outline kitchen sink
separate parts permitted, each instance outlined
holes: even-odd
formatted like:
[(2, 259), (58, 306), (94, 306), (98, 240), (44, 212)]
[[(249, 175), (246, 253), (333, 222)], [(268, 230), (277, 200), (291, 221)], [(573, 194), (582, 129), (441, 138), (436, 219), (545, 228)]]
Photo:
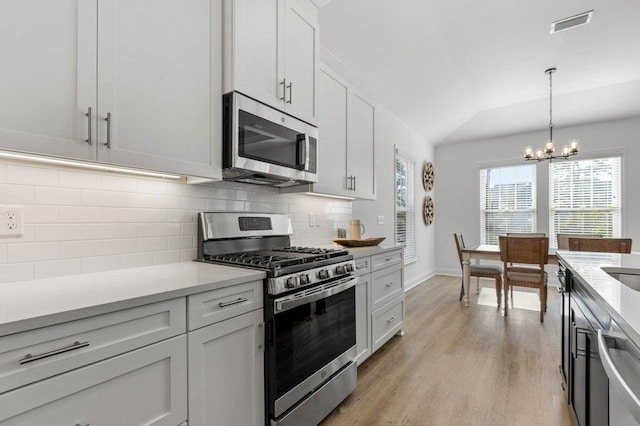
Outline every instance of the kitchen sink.
[(605, 267), (600, 268), (612, 277), (633, 290), (640, 291), (640, 269), (625, 268)]

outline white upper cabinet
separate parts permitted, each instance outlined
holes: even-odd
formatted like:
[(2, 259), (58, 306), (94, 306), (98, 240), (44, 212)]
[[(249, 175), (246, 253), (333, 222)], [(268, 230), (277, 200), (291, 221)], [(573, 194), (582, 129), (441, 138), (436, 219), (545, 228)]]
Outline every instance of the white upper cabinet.
[(69, 0), (52, 1), (42, 0), (3, 1), (0, 6), (0, 57), (2, 61), (0, 68), (0, 148), (74, 158), (91, 159), (95, 154), (95, 147), (88, 144), (89, 120), (85, 115), (91, 107), (95, 112), (96, 96), (96, 2)]
[(225, 20), (231, 24), (227, 30), (225, 50), (224, 92), (237, 91), (312, 124), (317, 124), (317, 70), (319, 59), (319, 36), (317, 16), (317, 7), (309, 0), (225, 0)]
[(222, 0), (111, 0), (59, 1), (31, 0), (26, 2), (12, 1), (2, 5), (0, 11), (0, 55), (4, 59), (0, 77), (0, 148), (10, 149), (212, 179), (221, 179), (221, 116)]
[(374, 106), (357, 92), (351, 91), (349, 101), (348, 121), (347, 170), (347, 176), (351, 178), (349, 184), (350, 190), (354, 192), (356, 197), (361, 198), (372, 198), (375, 196), (374, 151)]

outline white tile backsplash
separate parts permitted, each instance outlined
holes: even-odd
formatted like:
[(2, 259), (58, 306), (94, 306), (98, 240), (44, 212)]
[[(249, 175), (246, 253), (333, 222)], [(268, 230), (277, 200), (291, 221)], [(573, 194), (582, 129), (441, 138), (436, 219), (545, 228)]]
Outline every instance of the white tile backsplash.
[[(107, 172), (82, 171), (54, 166), (40, 165), (10, 160), (0, 160), (0, 204), (24, 205), (24, 236), (0, 239), (0, 282), (8, 282), (193, 260), (196, 256), (197, 212), (205, 210), (220, 211), (275, 212), (290, 215), (294, 231), (293, 245), (329, 245), (337, 227), (346, 228), (351, 215), (352, 206), (350, 201), (335, 200), (295, 194), (281, 194), (275, 189), (230, 182), (220, 182), (204, 185), (191, 185), (153, 178), (125, 176)], [(318, 226), (310, 227), (309, 213), (319, 214)]]

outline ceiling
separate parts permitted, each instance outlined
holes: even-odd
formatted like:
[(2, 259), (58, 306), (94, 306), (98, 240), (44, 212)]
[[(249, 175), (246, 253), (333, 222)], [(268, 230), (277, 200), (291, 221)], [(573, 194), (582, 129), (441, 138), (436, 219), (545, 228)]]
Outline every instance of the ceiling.
[[(469, 0), (332, 0), (320, 9), (321, 43), (359, 76), (380, 102), (433, 144), (467, 141), (547, 129), (549, 119), (549, 81), (543, 70), (552, 67), (559, 69), (553, 76), (553, 120), (556, 128), (584, 123), (640, 116), (640, 0), (558, 0), (554, 1), (510, 0), (473, 1)], [(595, 10), (591, 23), (550, 35), (551, 22), (591, 10)]]

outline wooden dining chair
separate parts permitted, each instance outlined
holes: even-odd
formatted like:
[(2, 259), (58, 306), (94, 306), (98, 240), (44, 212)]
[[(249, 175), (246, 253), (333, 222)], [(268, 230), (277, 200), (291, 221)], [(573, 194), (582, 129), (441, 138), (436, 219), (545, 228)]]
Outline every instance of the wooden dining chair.
[(597, 234), (574, 234), (556, 233), (557, 241), (557, 248), (561, 250), (569, 250), (569, 238), (591, 238), (589, 239), (597, 238), (601, 238), (604, 236)]
[(539, 289), (540, 305), (540, 321), (544, 322), (544, 314), (547, 308), (547, 274), (544, 269), (548, 259), (548, 237), (521, 237), (499, 236), (500, 253), (504, 271), (504, 279), (503, 283), (505, 303), (504, 308), (504, 316), (508, 316), (508, 292), (511, 287), (512, 301), (513, 303), (513, 286), (519, 286)]
[[(471, 277), (476, 277), (478, 281), (477, 286), (477, 290), (479, 293), (479, 278), (489, 278), (495, 280), (495, 284), (497, 300), (497, 305), (501, 306), (502, 284), (502, 277), (503, 271), (501, 267), (497, 265), (469, 265)], [(462, 262), (462, 249), (466, 247), (461, 233), (454, 233), (454, 237), (458, 253), (461, 268), (463, 267)], [(464, 293), (464, 274), (462, 282), (459, 300), (462, 300)]]
[(506, 233), (506, 236), (515, 237), (544, 237), (547, 235), (544, 233)]
[(632, 239), (628, 238), (569, 238), (569, 251), (576, 251), (599, 252), (618, 253), (631, 253)]

